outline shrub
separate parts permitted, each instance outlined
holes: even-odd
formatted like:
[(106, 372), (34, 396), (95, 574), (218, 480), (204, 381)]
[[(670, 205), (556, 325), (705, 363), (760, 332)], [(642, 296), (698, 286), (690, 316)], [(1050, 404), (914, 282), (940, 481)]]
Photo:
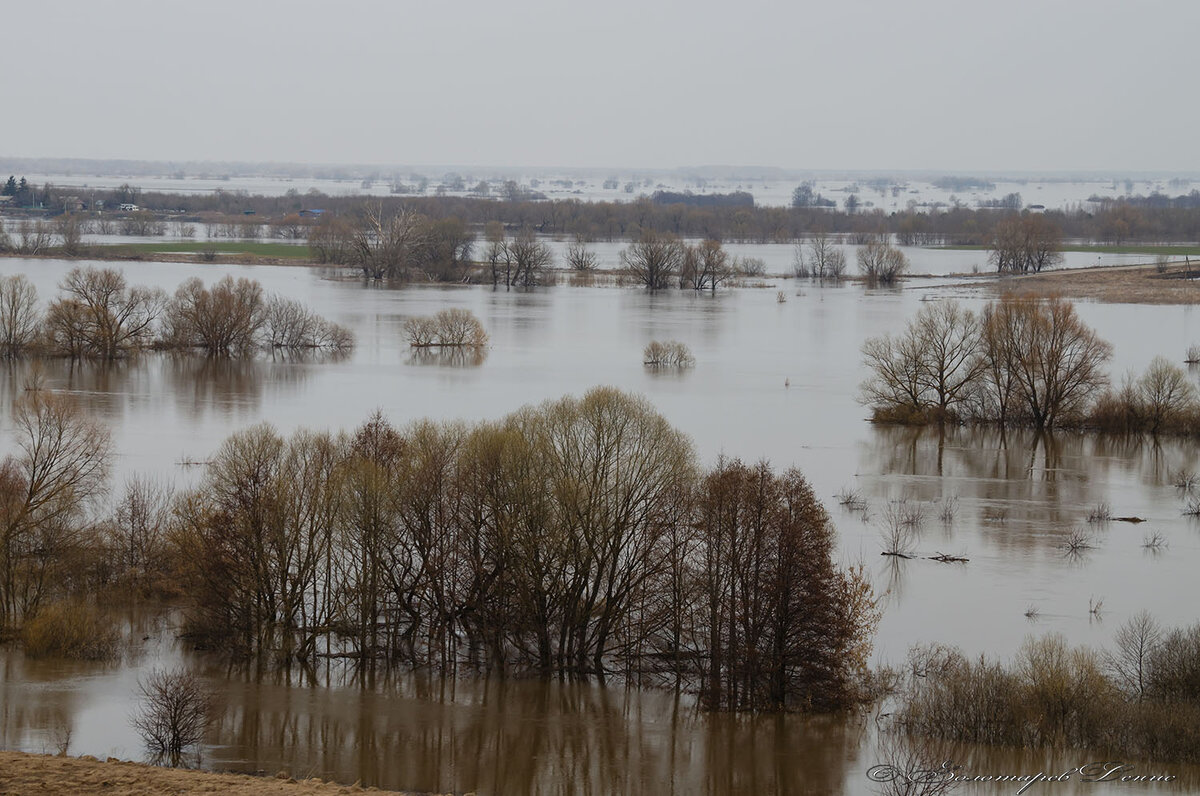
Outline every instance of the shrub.
[(43, 606), (32, 618), (26, 621), (22, 630), (22, 639), (26, 655), (30, 657), (56, 657), (86, 660), (109, 660), (119, 655), (119, 632), (110, 619), (101, 614), (95, 606), (86, 603), (62, 601)]
[(689, 348), (684, 343), (676, 341), (653, 341), (643, 350), (643, 362), (645, 366), (658, 367), (690, 368), (694, 366), (695, 360)]
[(482, 324), (474, 314), (467, 310), (455, 308), (440, 311), (434, 315), (411, 318), (404, 323), (404, 333), (412, 347), (431, 347), (440, 346), (447, 347), (484, 348), (488, 342), (488, 335)]

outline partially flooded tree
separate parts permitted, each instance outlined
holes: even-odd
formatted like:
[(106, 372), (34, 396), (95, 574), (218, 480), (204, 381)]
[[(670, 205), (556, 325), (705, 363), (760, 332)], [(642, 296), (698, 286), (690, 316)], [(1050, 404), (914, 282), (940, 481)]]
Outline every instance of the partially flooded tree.
[(621, 253), (622, 263), (639, 283), (652, 290), (668, 289), (681, 264), (684, 252), (684, 245), (676, 236), (645, 231)]
[(424, 245), (427, 238), (427, 229), (423, 219), (415, 212), (407, 208), (403, 208), (393, 213), (385, 210), (381, 204), (366, 205), (353, 225), (350, 250), (352, 261), (362, 270), (365, 277), (377, 280), (403, 278), (420, 246)]
[(511, 277), (506, 270), (506, 286), (534, 287), (545, 282), (547, 270), (553, 265), (553, 253), (547, 244), (539, 240), (531, 229), (527, 227), (521, 230), (507, 245), (506, 259), (511, 265)]
[(838, 248), (834, 239), (823, 231), (816, 231), (811, 236), (805, 248), (807, 250), (798, 254), (803, 258), (809, 272), (814, 279), (841, 279), (845, 272), (846, 266), (846, 258), (844, 252)]
[(156, 670), (143, 680), (139, 680), (140, 705), (132, 719), (132, 724), (141, 736), (155, 763), (171, 766), (181, 766), (189, 752), (199, 755), (198, 748), (212, 719), (213, 699), (207, 688), (195, 673), (183, 667), (171, 671)]
[(122, 273), (116, 269), (73, 268), (60, 284), (61, 297), (51, 303), (47, 316), (47, 335), (53, 348), (65, 355), (115, 359), (129, 352), (147, 347), (154, 338), (155, 324), (167, 301), (166, 295), (162, 290), (136, 286), (128, 286)]
[(778, 477), (764, 461), (752, 467), (736, 461), (723, 461), (703, 480), (697, 506), (705, 594), (697, 607), (704, 629), (707, 669), (703, 698), (708, 708), (738, 710), (830, 709), (849, 704), (855, 699), (853, 664), (864, 655), (850, 651), (864, 617), (854, 615), (874, 602), (855, 599), (851, 606), (849, 582), (862, 574), (838, 572), (832, 563), (833, 531), (826, 513), (802, 475), (793, 469)]
[(718, 240), (707, 239), (694, 246), (684, 245), (680, 262), (680, 271), (679, 275), (681, 288), (694, 290), (698, 292), (706, 290), (714, 293), (719, 286), (734, 277), (735, 270), (728, 254)]
[(165, 313), (163, 338), (168, 345), (200, 348), (209, 353), (232, 353), (250, 351), (257, 343), (258, 335), (265, 322), (266, 312), (266, 300), (261, 286), (256, 280), (226, 276), (208, 289), (197, 276), (186, 280), (177, 290)]
[(578, 234), (567, 249), (567, 262), (572, 269), (579, 272), (590, 272), (596, 270), (599, 265), (599, 259), (596, 253), (589, 248), (587, 238)]
[(41, 319), (37, 305), (37, 290), (22, 273), (0, 278), (0, 356), (9, 357), (19, 356), (32, 347), (36, 340)]
[(0, 629), (8, 628), (35, 610), (48, 591), (67, 582), (65, 572), (56, 578), (56, 569), (64, 564), (68, 551), (80, 541), (80, 522), (93, 498), (99, 494), (107, 476), (110, 442), (108, 430), (85, 415), (69, 399), (34, 390), (23, 397), (15, 405), (14, 416), (17, 438), (17, 453), (0, 463)]
[(903, 252), (880, 239), (874, 238), (859, 247), (856, 254), (860, 273), (864, 276), (869, 284), (891, 285), (909, 269), (908, 259)]
[(1188, 411), (1195, 406), (1197, 391), (1183, 370), (1162, 356), (1154, 358), (1143, 376), (1139, 378), (1136, 385), (1137, 395), (1135, 411), (1141, 415), (1142, 424), (1154, 435), (1182, 419)]
[(1079, 318), (1071, 302), (1058, 298), (1043, 300), (1005, 296), (990, 308), (984, 319), (984, 354), (987, 360), (993, 401), (1006, 407), (1001, 414), (1008, 418), (1016, 409), (1037, 429), (1053, 428), (1066, 418), (1078, 415), (1097, 390), (1109, 382), (1103, 367), (1111, 356), (1112, 348)]

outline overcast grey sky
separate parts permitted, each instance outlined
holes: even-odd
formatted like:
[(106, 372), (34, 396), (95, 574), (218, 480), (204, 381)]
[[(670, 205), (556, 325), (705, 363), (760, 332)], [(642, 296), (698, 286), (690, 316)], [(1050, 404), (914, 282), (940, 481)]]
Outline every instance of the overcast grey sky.
[(806, 169), (1071, 170), (1200, 171), (1200, 110), (1196, 77), (1200, 3), (1193, 0), (992, 0), (853, 0), (789, 3), (736, 0), (668, 3), (649, 0), (590, 2), (391, 2), (358, 0), (67, 2), (0, 2), (3, 69), (0, 156), (527, 166), (668, 167), (707, 164), (768, 165)]

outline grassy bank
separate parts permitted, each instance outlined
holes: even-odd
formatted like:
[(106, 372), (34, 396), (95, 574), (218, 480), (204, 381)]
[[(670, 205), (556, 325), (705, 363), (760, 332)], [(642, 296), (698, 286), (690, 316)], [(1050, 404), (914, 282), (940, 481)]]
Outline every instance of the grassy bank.
[(93, 249), (132, 252), (151, 254), (193, 254), (200, 255), (209, 250), (221, 254), (251, 254), (263, 257), (273, 257), (306, 260), (312, 259), (308, 245), (269, 242), (243, 241), (214, 241), (212, 242), (180, 242), (117, 244), (89, 247)]
[(88, 756), (78, 758), (0, 751), (0, 794), (59, 794), (123, 796), (152, 793), (183, 795), (220, 792), (229, 796), (250, 796), (260, 794), (292, 796), (369, 792), (384, 793), (376, 788), (363, 788), (357, 785), (344, 786), (315, 779), (296, 780), (283, 773), (272, 778), (155, 767), (111, 758), (107, 762)]

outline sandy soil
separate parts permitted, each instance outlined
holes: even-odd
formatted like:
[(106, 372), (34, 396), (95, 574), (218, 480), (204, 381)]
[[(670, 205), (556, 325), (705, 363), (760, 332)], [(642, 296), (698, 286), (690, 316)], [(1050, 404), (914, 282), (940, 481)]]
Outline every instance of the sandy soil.
[(1200, 259), (1186, 274), (1184, 265), (1171, 265), (1166, 273), (1160, 274), (1153, 264), (1126, 266), (1111, 266), (1052, 271), (1032, 275), (995, 278), (985, 283), (970, 282), (963, 285), (989, 290), (998, 293), (1011, 291), (1020, 294), (1047, 295), (1057, 294), (1066, 298), (1085, 299), (1108, 303), (1163, 304), (1200, 304)]
[(136, 794), (176, 794), (181, 795), (219, 793), (225, 796), (248, 796), (262, 794), (288, 796), (395, 792), (325, 783), (318, 779), (295, 781), (281, 774), (274, 778), (162, 768), (111, 759), (105, 763), (89, 756), (78, 758), (27, 754), (0, 750), (0, 796), (33, 794), (58, 796), (67, 794), (125, 796)]

